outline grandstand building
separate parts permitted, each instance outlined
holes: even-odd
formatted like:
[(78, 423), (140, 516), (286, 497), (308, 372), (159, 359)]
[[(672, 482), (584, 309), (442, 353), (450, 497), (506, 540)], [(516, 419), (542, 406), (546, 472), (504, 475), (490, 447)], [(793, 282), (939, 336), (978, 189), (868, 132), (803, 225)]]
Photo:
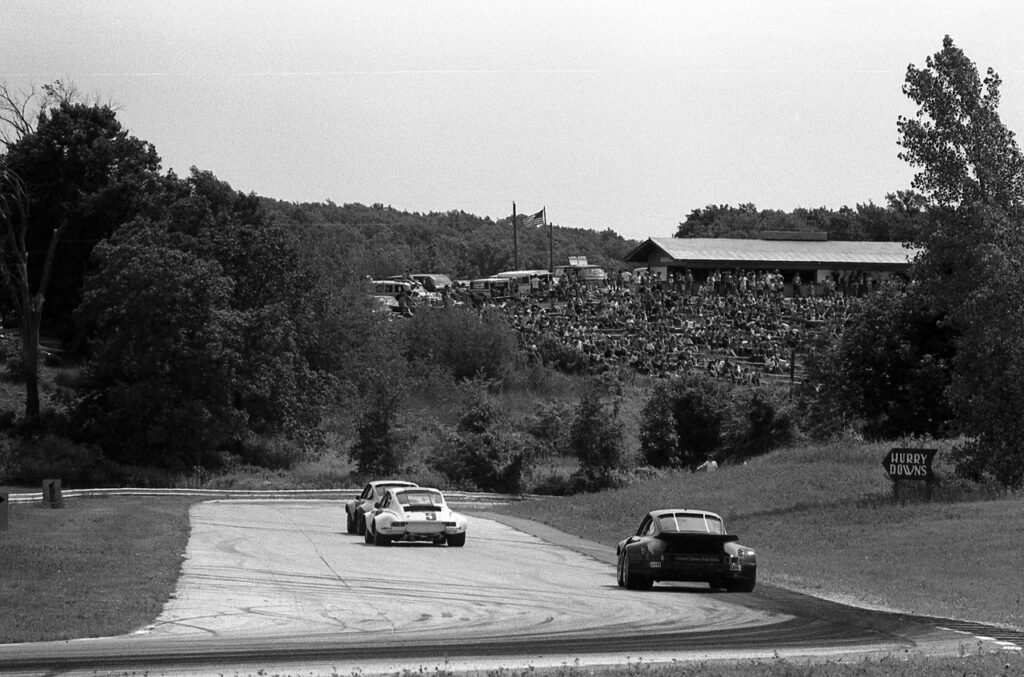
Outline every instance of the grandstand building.
[(689, 269), (699, 281), (715, 270), (778, 270), (788, 283), (797, 272), (804, 283), (822, 283), (829, 277), (866, 273), (873, 278), (878, 279), (905, 272), (919, 250), (899, 242), (857, 241), (829, 241), (824, 233), (765, 232), (758, 239), (717, 238), (649, 238), (626, 255), (624, 262), (647, 266), (651, 274), (665, 281)]

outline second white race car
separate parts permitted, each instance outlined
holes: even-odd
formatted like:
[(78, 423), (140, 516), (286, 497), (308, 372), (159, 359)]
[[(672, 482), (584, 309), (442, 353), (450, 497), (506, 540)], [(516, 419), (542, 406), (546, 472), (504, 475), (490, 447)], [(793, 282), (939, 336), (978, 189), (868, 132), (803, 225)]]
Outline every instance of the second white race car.
[(438, 489), (405, 487), (401, 488), (388, 488), (372, 510), (366, 513), (364, 540), (377, 545), (389, 545), (395, 541), (426, 541), (460, 548), (465, 544), (468, 520), (465, 516), (449, 508), (442, 493)]

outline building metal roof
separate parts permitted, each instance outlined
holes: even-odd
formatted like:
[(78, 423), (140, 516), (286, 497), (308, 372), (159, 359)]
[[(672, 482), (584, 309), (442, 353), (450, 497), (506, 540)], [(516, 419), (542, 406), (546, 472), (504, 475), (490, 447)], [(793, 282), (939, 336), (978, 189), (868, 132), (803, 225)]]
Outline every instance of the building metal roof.
[(628, 262), (669, 264), (711, 265), (753, 267), (847, 268), (854, 267), (900, 269), (907, 266), (920, 250), (906, 246), (899, 242), (753, 239), (723, 238), (649, 238), (628, 254), (624, 260)]

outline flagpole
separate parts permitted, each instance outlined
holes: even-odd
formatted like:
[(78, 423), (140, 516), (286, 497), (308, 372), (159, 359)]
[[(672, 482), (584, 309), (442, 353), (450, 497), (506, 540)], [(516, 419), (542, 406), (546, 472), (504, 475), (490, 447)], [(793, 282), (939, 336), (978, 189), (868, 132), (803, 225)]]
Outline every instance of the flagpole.
[(514, 269), (519, 271), (518, 243), (517, 230), (517, 225), (516, 206), (513, 200), (512, 207), (513, 242), (514, 256)]
[(544, 222), (548, 224), (549, 230), (549, 272), (553, 274), (554, 270), (553, 257), (553, 226), (547, 222), (546, 215), (546, 205), (543, 209), (543, 214)]

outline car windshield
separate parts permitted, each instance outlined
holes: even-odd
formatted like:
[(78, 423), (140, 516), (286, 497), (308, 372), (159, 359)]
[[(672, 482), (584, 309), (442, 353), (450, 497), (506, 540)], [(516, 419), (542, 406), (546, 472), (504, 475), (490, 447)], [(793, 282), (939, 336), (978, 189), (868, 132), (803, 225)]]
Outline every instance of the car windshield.
[(700, 513), (669, 513), (658, 517), (660, 529), (665, 533), (678, 533), (682, 532), (691, 533), (701, 533), (724, 534), (724, 526), (721, 519), (713, 516)]
[(432, 510), (443, 506), (443, 497), (439, 492), (429, 491), (404, 491), (396, 495), (398, 501), (404, 508), (413, 510), (420, 509)]

